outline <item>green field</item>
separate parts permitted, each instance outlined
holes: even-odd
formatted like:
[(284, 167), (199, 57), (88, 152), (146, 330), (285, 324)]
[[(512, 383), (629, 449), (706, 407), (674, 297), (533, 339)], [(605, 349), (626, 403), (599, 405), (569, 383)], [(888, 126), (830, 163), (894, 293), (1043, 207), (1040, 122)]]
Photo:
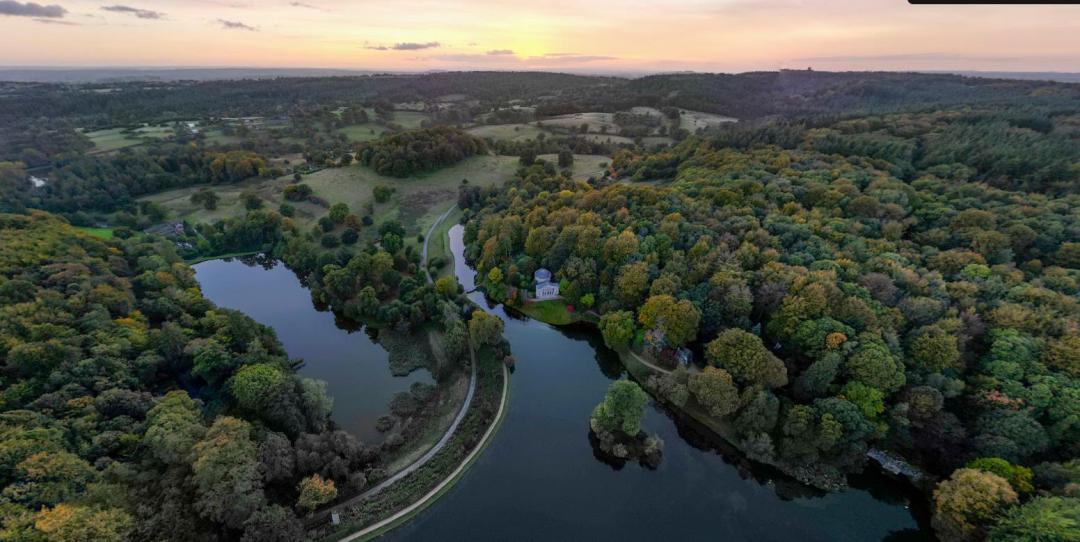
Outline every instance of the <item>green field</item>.
[(567, 325), (576, 320), (575, 315), (568, 311), (566, 301), (559, 299), (552, 299), (550, 300), (541, 301), (525, 304), (519, 308), (520, 311), (532, 318), (553, 325)]
[(687, 110), (681, 110), (680, 123), (680, 127), (693, 133), (699, 129), (704, 129), (721, 125), (727, 122), (737, 122), (737, 119), (721, 115)]
[(114, 236), (114, 230), (111, 228), (83, 227), (74, 227), (78, 230), (86, 233), (92, 236), (104, 239), (112, 239)]
[(386, 131), (385, 127), (372, 123), (350, 125), (336, 130), (345, 135), (351, 142), (363, 142), (375, 139), (379, 137)]
[(588, 124), (588, 131), (591, 133), (600, 133), (602, 128), (606, 128), (606, 132), (610, 134), (616, 134), (618, 131), (618, 127), (613, 121), (613, 114), (600, 112), (585, 112), (558, 116), (541, 121), (542, 125), (576, 130), (583, 124)]
[[(376, 224), (392, 219), (398, 220), (406, 227), (409, 243), (416, 244), (416, 236), (425, 232), (438, 216), (456, 202), (462, 178), (477, 186), (491, 186), (509, 180), (519, 166), (517, 157), (487, 155), (473, 157), (453, 166), (435, 172), (404, 179), (382, 176), (363, 166), (355, 165), (343, 168), (329, 168), (304, 176), (302, 182), (310, 186), (316, 195), (331, 203), (346, 203), (352, 212), (362, 216), (368, 203), (373, 203), (372, 217)], [(206, 186), (184, 188), (151, 195), (140, 199), (160, 204), (166, 211), (168, 218), (184, 220), (195, 223), (209, 222), (245, 214), (246, 210), (240, 200), (241, 192), (252, 190), (264, 200), (266, 208), (275, 209), (284, 201), (283, 188), (292, 182), (292, 175), (270, 180), (256, 179), (236, 184), (210, 187), (221, 197), (215, 210), (207, 210), (190, 202), (190, 195)], [(608, 157), (595, 155), (575, 155), (574, 176), (580, 179), (603, 174), (600, 164), (611, 161)], [(296, 209), (294, 220), (303, 228), (308, 228), (329, 211), (319, 205), (306, 202), (290, 202)], [(396, 189), (389, 202), (374, 204), (373, 190), (378, 185), (390, 186)], [(554, 154), (540, 157), (554, 162)], [(374, 228), (366, 228), (362, 235), (374, 232)]]
[(537, 127), (533, 124), (505, 124), (501, 125), (483, 125), (470, 128), (466, 131), (478, 137), (517, 142), (526, 140), (535, 139), (539, 134), (548, 132)]
[(220, 145), (229, 145), (238, 144), (243, 141), (243, 137), (232, 135), (225, 135), (220, 128), (214, 128), (205, 131), (204, 134), (206, 143)]
[(430, 116), (427, 113), (415, 111), (394, 111), (392, 122), (400, 125), (406, 129), (411, 129), (420, 128), (422, 123), (425, 121), (430, 120)]
[(132, 130), (124, 128), (114, 128), (83, 133), (93, 143), (94, 147), (91, 153), (103, 153), (115, 151), (124, 148), (131, 147), (143, 144), (146, 138), (161, 139), (173, 135), (174, 131), (171, 126), (146, 126)]

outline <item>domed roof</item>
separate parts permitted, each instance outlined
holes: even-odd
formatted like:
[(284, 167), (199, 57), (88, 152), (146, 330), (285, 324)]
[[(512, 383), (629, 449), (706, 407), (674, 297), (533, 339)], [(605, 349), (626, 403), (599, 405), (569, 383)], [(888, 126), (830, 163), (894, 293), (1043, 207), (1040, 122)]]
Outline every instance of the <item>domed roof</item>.
[(538, 282), (546, 282), (550, 280), (552, 275), (550, 271), (545, 268), (539, 268), (534, 274), (534, 279)]

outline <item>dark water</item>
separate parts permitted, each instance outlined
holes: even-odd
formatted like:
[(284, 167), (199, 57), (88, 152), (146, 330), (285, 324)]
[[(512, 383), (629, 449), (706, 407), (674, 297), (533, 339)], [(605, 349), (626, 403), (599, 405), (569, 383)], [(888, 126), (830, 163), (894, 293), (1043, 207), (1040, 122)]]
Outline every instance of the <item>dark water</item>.
[[(824, 542), (829, 541), (925, 540), (930, 537), (909, 508), (909, 498), (898, 486), (872, 476), (853, 481), (858, 488), (827, 494), (808, 489), (766, 468), (751, 465), (716, 440), (653, 405), (648, 408), (642, 427), (665, 441), (662, 464), (655, 472), (631, 463), (617, 470), (597, 458), (589, 441), (588, 417), (614, 379), (625, 377), (618, 359), (591, 333), (559, 330), (535, 321), (509, 318), (500, 306), (489, 309), (506, 321), (506, 334), (516, 359), (508, 416), (490, 446), (452, 490), (414, 520), (385, 536), (385, 540), (687, 540)], [(460, 225), (450, 232), (459, 282), (471, 290), (473, 273), (463, 262)]]
[(333, 314), (328, 311), (320, 312), (314, 307), (309, 293), (294, 273), (281, 264), (273, 261), (229, 259), (207, 261), (193, 266), (204, 295), (219, 306), (240, 310), (260, 323), (273, 327), (290, 357), (303, 359), (305, 363), (298, 372), (304, 376), (326, 381), (328, 394), (334, 399), (332, 418), (335, 424), (366, 442), (380, 442), (383, 437), (374, 427), (377, 418), (389, 412), (388, 404), (394, 394), (408, 389), (413, 382), (434, 382), (426, 369), (417, 370), (404, 377), (394, 377), (389, 370), (387, 351), (365, 332), (347, 330), (337, 325)]

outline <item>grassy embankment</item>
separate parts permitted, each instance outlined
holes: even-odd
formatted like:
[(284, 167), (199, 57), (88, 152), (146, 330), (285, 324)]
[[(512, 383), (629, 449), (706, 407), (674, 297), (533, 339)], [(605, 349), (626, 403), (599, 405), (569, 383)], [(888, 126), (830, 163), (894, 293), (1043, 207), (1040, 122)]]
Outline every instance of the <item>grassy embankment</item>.
[[(490, 440), (481, 442), (482, 438), (494, 424), (496, 430), (502, 419), (494, 417), (507, 398), (503, 393), (503, 365), (489, 350), (485, 349), (478, 354), (478, 377), (476, 394), (473, 402), (457, 430), (445, 447), (429, 461), (416, 471), (379, 493), (377, 498), (365, 500), (345, 510), (342, 516), (342, 524), (333, 529), (329, 529), (309, 534), (320, 540), (334, 540), (379, 522), (416, 502), (440, 484), (459, 468), (477, 446), (485, 446)], [(377, 537), (415, 516), (451, 488), (468, 468), (463, 468), (440, 491), (421, 506), (390, 524), (365, 536), (366, 540)], [(472, 459), (480, 456), (475, 454)]]

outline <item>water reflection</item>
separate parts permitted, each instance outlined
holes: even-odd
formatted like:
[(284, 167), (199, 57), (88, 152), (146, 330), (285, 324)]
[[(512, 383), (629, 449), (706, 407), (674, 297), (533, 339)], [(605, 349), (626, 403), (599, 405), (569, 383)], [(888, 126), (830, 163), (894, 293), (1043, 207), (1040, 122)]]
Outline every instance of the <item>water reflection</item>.
[[(507, 418), (485, 452), (453, 489), (415, 520), (385, 536), (390, 540), (621, 540), (830, 541), (929, 540), (928, 529), (913, 517), (909, 498), (894, 485), (867, 483), (842, 492), (825, 493), (798, 483), (770, 468), (750, 461), (695, 422), (654, 403), (647, 410), (641, 427), (665, 441), (664, 456), (656, 471), (633, 465), (612, 465), (608, 457), (598, 456), (589, 438), (589, 416), (613, 379), (626, 377), (619, 361), (594, 332), (556, 329), (536, 321), (513, 318), (499, 305), (490, 306), (478, 291), (469, 296), (506, 321), (505, 335), (517, 360)], [(463, 261), (462, 227), (456, 225), (450, 232), (458, 279), (471, 290), (474, 273)]]
[(239, 259), (211, 260), (193, 266), (204, 295), (219, 306), (240, 310), (259, 322), (274, 328), (290, 357), (304, 360), (298, 371), (301, 375), (326, 381), (328, 394), (334, 402), (331, 418), (335, 425), (352, 433), (366, 443), (380, 443), (385, 436), (375, 429), (376, 420), (389, 412), (389, 401), (395, 393), (408, 390), (414, 382), (433, 383), (432, 375), (424, 368), (399, 377), (394, 376), (389, 365), (389, 353), (378, 341), (377, 331), (333, 314), (313, 304), (309, 292), (294, 273), (272, 258), (261, 256)]

